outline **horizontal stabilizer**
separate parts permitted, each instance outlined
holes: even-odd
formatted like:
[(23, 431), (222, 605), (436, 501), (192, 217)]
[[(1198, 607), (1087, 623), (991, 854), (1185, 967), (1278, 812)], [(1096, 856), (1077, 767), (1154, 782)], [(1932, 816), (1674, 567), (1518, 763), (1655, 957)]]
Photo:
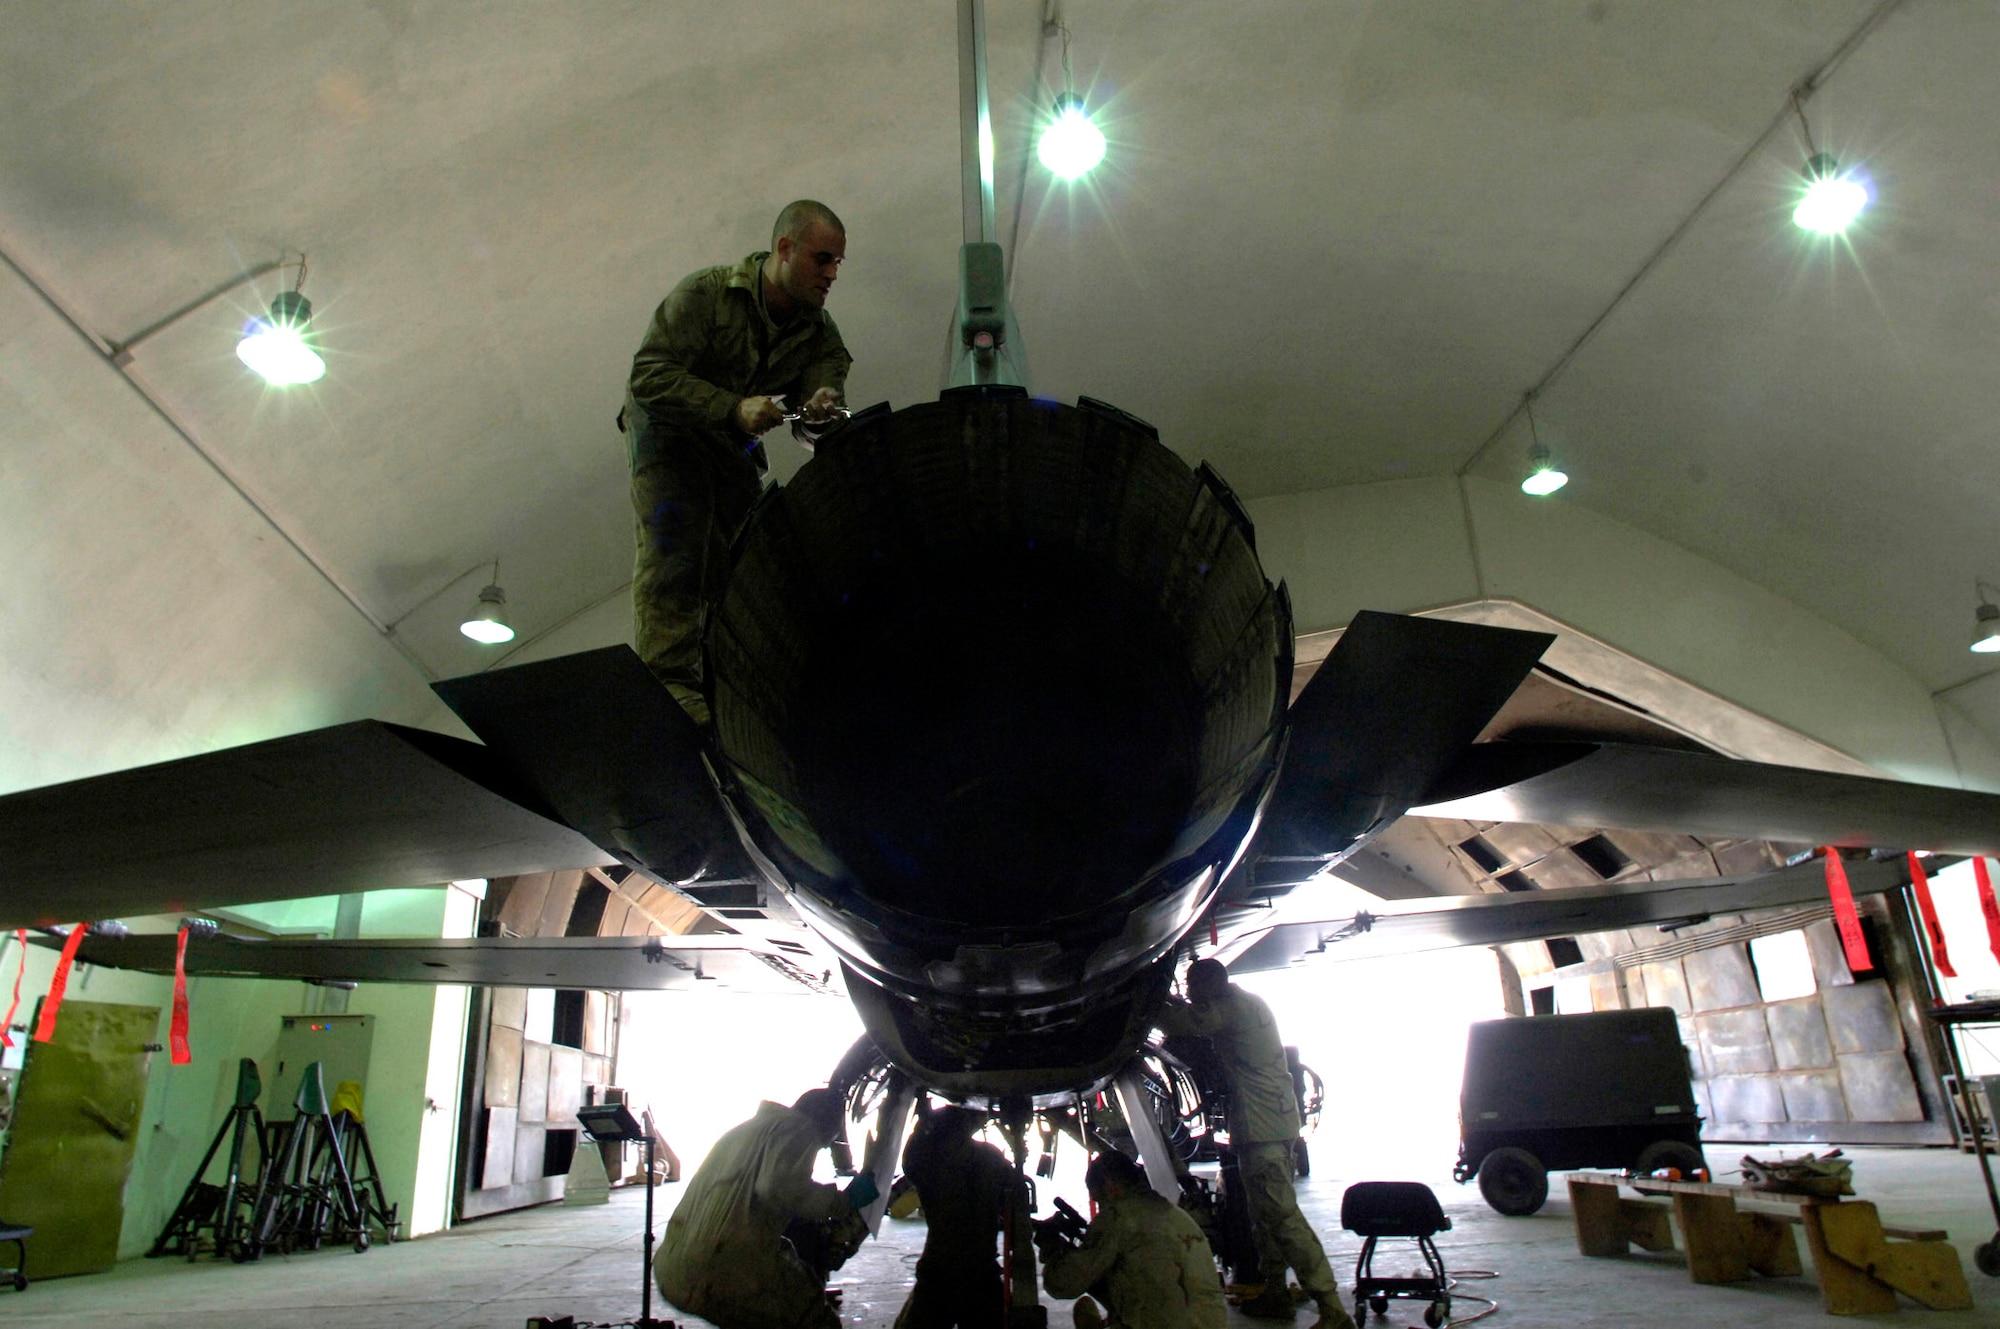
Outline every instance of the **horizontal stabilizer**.
[[(731, 936), (310, 940), (242, 938), (227, 935), (189, 938), (186, 972), (197, 975), (420, 984), (478, 984), (495, 986), (612, 990), (715, 990), (828, 994), (838, 990), (824, 960), (803, 950), (794, 958), (774, 949), (753, 949)], [(158, 973), (173, 973), (177, 937), (172, 933), (85, 939), (78, 956), (87, 963)], [(38, 938), (43, 944), (61, 945), (60, 939)]]
[(94, 920), (605, 864), (609, 857), (575, 831), (539, 811), (478, 745), (434, 733), (373, 721), (362, 721), (0, 797), (0, 927)]
[(1459, 758), (1520, 684), (1554, 638), (1548, 635), (1445, 620), (1364, 611), (1355, 618), (1291, 707), (1285, 761), (1258, 846), (1260, 855), (1333, 857), (1349, 852), (1362, 836), (1402, 814)]
[(1475, 746), (1431, 788), (1414, 815), (1795, 842), (1809, 844), (2000, 855), (2000, 795), (1750, 762), (1696, 752), (1614, 744), (1501, 742)]
[(704, 766), (700, 730), (630, 648), (621, 645), (436, 683), (433, 688), (519, 779), (585, 835), (628, 864), (663, 882), (687, 881), (697, 876), (743, 878), (755, 876)]
[[(1229, 962), (1232, 973), (1279, 968), (1304, 955), (1323, 951), (1330, 960), (1363, 959), (1441, 949), (1534, 941), (1767, 909), (1827, 904), (1825, 865), (1817, 860), (1759, 874), (1691, 880), (1613, 883), (1594, 886), (1385, 902), (1369, 911), (1364, 925), (1351, 916), (1282, 924), (1255, 935)], [(1868, 860), (1845, 864), (1852, 891), (1857, 895), (1885, 893), (1900, 888), (1908, 879), (1900, 862)]]

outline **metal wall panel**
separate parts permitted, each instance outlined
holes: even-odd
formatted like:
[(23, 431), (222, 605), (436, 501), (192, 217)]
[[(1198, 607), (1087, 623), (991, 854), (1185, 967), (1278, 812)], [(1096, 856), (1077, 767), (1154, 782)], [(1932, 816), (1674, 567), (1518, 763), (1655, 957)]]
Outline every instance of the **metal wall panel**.
[(546, 1123), (549, 1095), (551, 1048), (548, 1044), (528, 1042), (522, 1046), (520, 1093), (520, 1119), (523, 1125)]
[(573, 1127), (577, 1124), (576, 1111), (583, 1104), (584, 1054), (575, 1049), (558, 1046), (550, 1050), (545, 1121), (551, 1127)]
[(1845, 1122), (1849, 1116), (1839, 1073), (1833, 1069), (1779, 1076), (1787, 1118), (1794, 1122)]
[(1925, 1119), (1904, 1052), (1889, 1052), (1869, 1052), (1838, 1056), (1839, 1074), (1852, 1119), (1879, 1122), (1917, 1122)]
[(484, 1100), (487, 1107), (513, 1109), (519, 1108), (522, 1059), (522, 1036), (519, 1029), (496, 1023), (490, 1027), (485, 1068)]
[(535, 1182), (544, 1178), (546, 1153), (545, 1127), (538, 1125), (521, 1125), (516, 1133), (512, 1172), (512, 1180), (516, 1183)]
[(1697, 1013), (1761, 1004), (1762, 998), (1750, 961), (1747, 946), (1740, 944), (1730, 944), (1695, 952), (1683, 959), (1692, 1009)]
[(1641, 965), (1640, 972), (1644, 977), (1648, 1005), (1668, 1007), (1684, 1018), (1692, 1014), (1685, 976), (1680, 959)]
[(1804, 930), (1818, 985), (1821, 991), (1854, 983), (1855, 979), (1846, 961), (1844, 948), (1834, 924), (1829, 918), (1810, 924)]
[(1751, 1123), (1781, 1123), (1787, 1120), (1785, 1105), (1780, 1085), (1772, 1077), (1752, 1075), (1748, 1076), (1719, 1076), (1709, 1080), (1708, 1086), (1716, 1117), (1724, 1121)]
[(1769, 1005), (1764, 1011), (1769, 1029), (1777, 1069), (1791, 1071), (1831, 1068), (1834, 1063), (1834, 1054), (1820, 997), (1812, 996)]
[(521, 1031), (525, 1028), (526, 1016), (527, 988), (496, 987), (491, 990), (491, 1023)]
[(1894, 996), (1887, 983), (1865, 982), (1826, 990), (1822, 995), (1834, 1051), (1839, 1054), (1901, 1052), (1905, 1045), (1901, 1023), (1895, 1008)]
[(490, 1189), (507, 1186), (512, 1183), (517, 1130), (517, 1110), (511, 1107), (487, 1109), (486, 1146), (479, 1184), (479, 1189)]
[[(1762, 1008), (1751, 1006), (1696, 1016), (1695, 1022), (1698, 1037), (1706, 1052), (1711, 1074), (1718, 1076), (1744, 1075), (1772, 1071), (1776, 1064)], [(1755, 1120), (1779, 1120), (1783, 1118), (1764, 1117)]]

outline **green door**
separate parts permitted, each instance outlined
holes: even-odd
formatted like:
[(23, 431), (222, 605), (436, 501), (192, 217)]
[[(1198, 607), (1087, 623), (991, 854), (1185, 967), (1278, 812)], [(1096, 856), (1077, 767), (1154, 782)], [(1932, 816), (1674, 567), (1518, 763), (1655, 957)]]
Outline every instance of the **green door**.
[(52, 1043), (30, 1043), (20, 1078), (16, 1107), (4, 1157), (0, 1157), (0, 1220), (34, 1227), (28, 1254), (28, 1275), (35, 1279), (107, 1270), (116, 1262), (123, 1215), (123, 1197), (134, 1155), (144, 1101), (150, 1044), (158, 1025), (159, 1007), (71, 1001), (63, 1004)]

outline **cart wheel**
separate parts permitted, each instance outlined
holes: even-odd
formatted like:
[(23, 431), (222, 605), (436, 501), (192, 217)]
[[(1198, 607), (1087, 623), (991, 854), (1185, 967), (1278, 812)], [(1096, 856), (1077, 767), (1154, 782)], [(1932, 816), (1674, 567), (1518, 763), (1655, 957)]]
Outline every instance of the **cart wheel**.
[(17, 1272), (12, 1276), (12, 1281), (14, 1288), (17, 1292), (25, 1292), (30, 1282), (24, 1274)]
[(1302, 1137), (1295, 1140), (1294, 1159), (1294, 1169), (1296, 1177), (1302, 1178), (1309, 1177), (1311, 1172), (1311, 1160), (1307, 1141)]
[(1388, 1306), (1388, 1298), (1384, 1296), (1374, 1296), (1369, 1299), (1369, 1305), (1376, 1314), (1386, 1317)]
[(1499, 1213), (1509, 1216), (1526, 1216), (1537, 1212), (1546, 1201), (1548, 1194), (1547, 1172), (1538, 1158), (1527, 1150), (1512, 1146), (1502, 1146), (1489, 1152), (1481, 1162), (1477, 1172), (1479, 1188), (1483, 1198)]
[(1707, 1171), (1706, 1159), (1699, 1148), (1677, 1140), (1658, 1140), (1644, 1147), (1634, 1162), (1634, 1171), (1643, 1175), (1667, 1168), (1677, 1170), (1683, 1180), (1693, 1180), (1696, 1169)]
[(356, 1254), (367, 1252), (371, 1244), (369, 1234), (364, 1229), (355, 1236), (353, 1247)]
[(1449, 1300), (1439, 1300), (1430, 1304), (1425, 1311), (1424, 1318), (1426, 1325), (1433, 1329), (1438, 1329), (1446, 1323), (1449, 1317)]
[(1366, 1302), (1357, 1297), (1353, 1319), (1357, 1329), (1366, 1324), (1368, 1313)]
[(1975, 1266), (1981, 1273), (1990, 1277), (2000, 1277), (2000, 1233), (1996, 1233), (1995, 1238), (1977, 1247), (1974, 1256)]

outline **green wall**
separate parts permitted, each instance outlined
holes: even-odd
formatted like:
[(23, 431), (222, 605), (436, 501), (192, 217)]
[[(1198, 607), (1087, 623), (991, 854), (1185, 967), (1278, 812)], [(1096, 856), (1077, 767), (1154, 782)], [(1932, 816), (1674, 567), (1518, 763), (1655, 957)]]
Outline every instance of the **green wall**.
[[(191, 1064), (173, 1067), (165, 1050), (153, 1055), (119, 1247), (121, 1259), (143, 1255), (166, 1222), (233, 1100), (239, 1057), (256, 1059), (268, 1086), (281, 1015), (317, 1012), (327, 991), (300, 982), (194, 977), (189, 982)], [(451, 1145), (456, 1136), (456, 1077), (438, 1074), (433, 1063), (462, 1058), (464, 990), (370, 984), (349, 995), (348, 1012), (376, 1016), (365, 1110), (370, 1138), (391, 1199), (406, 1221), (429, 1214), (428, 1230), (443, 1226), (444, 1196), (417, 1203), (419, 1156), (427, 1153), (426, 1184), (449, 1186)], [(463, 911), (445, 888), (374, 892), (363, 909), (362, 936), (441, 936)], [(68, 988), (70, 999), (157, 1005), (162, 1012), (154, 1041), (166, 1045), (172, 997), (172, 978), (79, 965)], [(55, 951), (31, 945), (18, 1022), (29, 1023), (54, 971)], [(288, 902), (276, 911), (292, 919), (324, 916), (330, 930), (333, 901)], [(9, 934), (0, 966), (0, 987), (10, 991), (19, 949)], [(128, 920), (136, 932), (170, 931), (179, 924), (176, 918)], [(427, 1111), (427, 1099), (436, 1099), (437, 1112)]]

